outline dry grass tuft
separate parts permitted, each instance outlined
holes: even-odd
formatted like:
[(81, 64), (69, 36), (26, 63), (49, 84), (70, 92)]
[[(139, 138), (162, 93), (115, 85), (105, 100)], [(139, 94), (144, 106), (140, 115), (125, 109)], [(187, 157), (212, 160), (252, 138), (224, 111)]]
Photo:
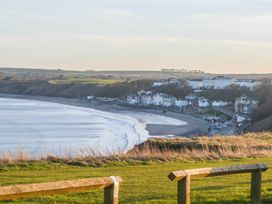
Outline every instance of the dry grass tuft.
[(220, 158), (229, 159), (236, 158), (259, 157), (268, 157), (272, 156), (272, 133), (265, 132), (263, 133), (251, 133), (239, 136), (224, 136), (204, 137), (182, 138), (153, 138), (137, 146), (126, 155), (137, 157), (145, 157), (151, 159), (159, 158), (174, 159), (196, 160), (211, 159), (222, 159)]
[(91, 166), (116, 165), (130, 164), (142, 162), (159, 161), (166, 162), (164, 161), (193, 160), (205, 160), (228, 159), (254, 158), (261, 157), (272, 157), (272, 133), (266, 132), (262, 133), (250, 133), (239, 136), (224, 136), (204, 137), (182, 138), (184, 137), (166, 138), (154, 138), (150, 139), (145, 142), (135, 146), (133, 149), (126, 153), (116, 153), (116, 154), (96, 152), (90, 148), (87, 150), (82, 151), (78, 154), (74, 156), (71, 152), (67, 152), (64, 156), (60, 157), (53, 154), (49, 154), (43, 157), (37, 158), (32, 158), (24, 151), (20, 151), (16, 153), (4, 152), (0, 153), (0, 164), (11, 164), (32, 161), (44, 161), (69, 164), (69, 165), (86, 166)]

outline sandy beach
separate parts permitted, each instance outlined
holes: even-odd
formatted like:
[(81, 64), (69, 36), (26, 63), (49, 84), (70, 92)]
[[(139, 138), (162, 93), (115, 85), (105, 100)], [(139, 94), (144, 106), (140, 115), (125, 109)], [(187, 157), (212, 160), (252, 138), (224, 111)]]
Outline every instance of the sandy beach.
[(124, 113), (128, 114), (133, 115), (133, 113), (148, 113), (168, 117), (182, 121), (185, 123), (181, 125), (157, 124), (149, 124), (145, 127), (151, 136), (184, 136), (188, 137), (206, 134), (209, 126), (208, 122), (192, 116), (185, 115), (180, 113), (172, 112), (164, 112), (160, 110), (145, 109), (144, 107), (126, 107), (107, 102), (108, 103), (94, 101), (96, 102), (91, 102), (81, 101), (77, 99), (73, 99), (57, 97), (34, 96), (24, 95), (0, 94), (0, 97), (20, 99), (24, 99), (40, 101), (51, 102), (68, 105), (80, 107), (91, 108), (99, 110), (104, 111), (115, 113)]

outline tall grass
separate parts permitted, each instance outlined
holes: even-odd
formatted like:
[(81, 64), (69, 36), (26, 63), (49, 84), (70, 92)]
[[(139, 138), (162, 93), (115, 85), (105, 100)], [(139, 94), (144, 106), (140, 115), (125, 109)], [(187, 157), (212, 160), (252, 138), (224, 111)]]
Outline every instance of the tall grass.
[(55, 154), (48, 154), (42, 157), (36, 157), (30, 156), (26, 151), (19, 151), (15, 153), (5, 152), (0, 153), (0, 163), (5, 164), (12, 164), (21, 162), (34, 161), (35, 162), (44, 161), (65, 163), (67, 164), (85, 166), (102, 166), (106, 164), (117, 165), (128, 163), (158, 161), (197, 160), (235, 159), (245, 158), (272, 157), (272, 133), (266, 132), (261, 133), (251, 133), (239, 136), (225, 136), (203, 137), (183, 138), (185, 137), (163, 138), (152, 138), (143, 143), (137, 145), (131, 150), (125, 153), (120, 152), (113, 154), (109, 152), (105, 152), (101, 153), (90, 148), (81, 151), (77, 154), (72, 154), (69, 150), (62, 156), (58, 156)]

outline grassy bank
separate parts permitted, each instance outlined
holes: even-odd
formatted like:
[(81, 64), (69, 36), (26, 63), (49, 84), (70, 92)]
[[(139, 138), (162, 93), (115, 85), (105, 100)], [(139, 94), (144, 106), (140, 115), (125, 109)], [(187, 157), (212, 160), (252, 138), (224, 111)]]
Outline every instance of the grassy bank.
[(206, 160), (229, 159), (254, 158), (263, 157), (268, 157), (272, 156), (272, 133), (266, 132), (261, 133), (250, 133), (238, 136), (226, 136), (202, 137), (184, 138), (180, 137), (170, 138), (156, 138), (150, 139), (143, 143), (138, 145), (132, 150), (126, 155), (133, 158), (144, 158), (147, 160), (163, 160), (167, 161), (172, 160)]
[[(71, 166), (66, 164), (42, 162), (34, 163), (24, 163), (2, 168), (0, 179), (0, 186), (7, 185), (53, 181), (63, 180), (114, 175), (119, 175), (123, 177), (125, 181), (121, 187), (120, 196), (120, 203), (176, 203), (176, 182), (171, 182), (167, 177), (168, 173), (173, 170), (195, 168), (220, 166), (237, 165), (251, 163), (266, 163), (272, 167), (272, 158), (263, 158), (261, 159), (222, 160), (213, 161), (183, 162), (151, 162), (147, 164), (142, 164), (96, 167), (87, 167)], [(218, 203), (234, 203), (236, 204), (249, 203), (250, 174), (242, 174), (240, 175), (234, 175), (211, 178), (200, 179), (192, 181), (192, 203), (207, 203), (211, 204)], [(88, 192), (41, 197), (19, 200), (11, 202), (1, 202), (4, 203), (18, 203), (22, 204), (27, 203), (103, 203), (103, 191), (95, 191), (93, 192)], [(272, 169), (263, 174), (263, 187), (262, 189), (263, 203), (272, 203)]]
[[(125, 181), (121, 187), (120, 196), (120, 202), (125, 204), (140, 203), (176, 203), (176, 182), (171, 182), (167, 177), (168, 173), (174, 170), (195, 168), (212, 167), (257, 163), (265, 163), (272, 168), (272, 133), (261, 133), (259, 134), (246, 134), (242, 136), (219, 137), (206, 137), (184, 138), (161, 139), (155, 138), (139, 145), (132, 150), (125, 154), (120, 154), (104, 156), (94, 154), (90, 149), (90, 153), (85, 156), (58, 158), (59, 157), (49, 156), (41, 160), (33, 160), (26, 154), (23, 151), (16, 156), (8, 154), (1, 154), (0, 163), (0, 186), (28, 183), (34, 183), (72, 179), (106, 176), (114, 175), (123, 177)], [(244, 174), (240, 175), (234, 175), (211, 178), (198, 179), (192, 181), (192, 203), (217, 204), (233, 203), (236, 204), (249, 203), (250, 179), (250, 174)], [(103, 191), (95, 191), (93, 192), (88, 192), (41, 197), (13, 201), (1, 202), (4, 203), (103, 203)], [(263, 174), (263, 187), (262, 189), (263, 203), (272, 203), (272, 169), (269, 170)]]
[(183, 137), (165, 138), (152, 138), (134, 147), (133, 149), (126, 153), (120, 153), (104, 155), (95, 152), (91, 149), (80, 152), (78, 155), (71, 155), (68, 150), (67, 155), (61, 158), (54, 155), (48, 155), (42, 158), (34, 158), (22, 151), (14, 154), (7, 152), (0, 152), (0, 164), (15, 164), (19, 162), (36, 161), (58, 162), (70, 165), (100, 167), (109, 165), (146, 164), (153, 162), (185, 161), (194, 161), (213, 160), (230, 159), (261, 158), (272, 157), (272, 133), (268, 132), (261, 133), (252, 133), (236, 136), (221, 136), (207, 137), (207, 136), (188, 138)]

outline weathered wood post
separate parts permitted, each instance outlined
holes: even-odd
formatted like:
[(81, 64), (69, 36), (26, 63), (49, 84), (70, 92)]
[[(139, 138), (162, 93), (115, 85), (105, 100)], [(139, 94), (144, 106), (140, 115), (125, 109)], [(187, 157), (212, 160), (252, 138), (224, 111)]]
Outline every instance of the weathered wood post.
[(187, 175), (187, 176), (178, 181), (178, 204), (190, 204), (190, 175)]
[(180, 170), (171, 172), (168, 177), (171, 181), (177, 180), (178, 184), (178, 204), (190, 204), (190, 180), (193, 178), (197, 178), (210, 177), (228, 175), (232, 174), (251, 173), (251, 204), (260, 204), (261, 198), (261, 181), (262, 171), (266, 171), (269, 167), (265, 164), (247, 164), (249, 165), (230, 166), (226, 167), (204, 168), (196, 169)]
[(110, 177), (113, 182), (114, 183), (109, 186), (107, 186), (104, 190), (104, 204), (118, 204), (119, 200), (119, 181), (115, 178), (117, 177), (112, 176)]
[(261, 187), (262, 177), (261, 179), (262, 175), (262, 170), (260, 169), (256, 170), (258, 171), (253, 171), (251, 175), (251, 203), (254, 204), (260, 204), (261, 198)]
[(122, 178), (118, 176), (114, 176), (110, 177), (105, 177), (91, 178), (72, 180), (66, 180), (62, 181), (31, 184), (22, 184), (11, 186), (0, 186), (0, 201), (5, 200), (12, 200), (22, 198), (27, 198), (35, 196), (40, 196), (56, 194), (61, 193), (70, 193), (81, 192), (89, 190), (100, 189), (104, 189), (104, 196), (105, 194), (104, 203), (107, 204), (118, 204), (118, 200), (119, 184), (123, 182)]

